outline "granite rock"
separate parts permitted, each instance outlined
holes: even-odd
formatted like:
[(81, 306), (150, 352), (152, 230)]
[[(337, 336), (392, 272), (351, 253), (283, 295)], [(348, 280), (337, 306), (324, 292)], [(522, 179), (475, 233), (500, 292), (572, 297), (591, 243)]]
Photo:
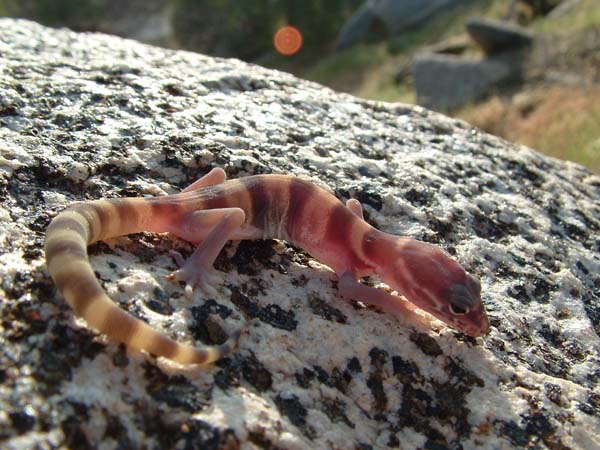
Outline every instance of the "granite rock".
[(427, 51), (417, 55), (411, 65), (411, 70), (414, 76), (414, 82), (418, 103), (423, 106), (440, 111), (452, 110), (484, 98), (502, 86), (517, 82), (522, 79), (523, 67), (523, 53), (519, 51), (506, 51), (499, 54), (483, 58), (467, 58), (461, 55), (434, 53)]
[(366, 39), (371, 31), (381, 26), (389, 35), (398, 35), (407, 30), (435, 17), (451, 10), (456, 6), (464, 4), (468, 0), (366, 0), (363, 4), (348, 20), (341, 29), (337, 39), (336, 48), (341, 49), (348, 48)]
[[(600, 179), (580, 166), (549, 158), (483, 133), (465, 124), (418, 107), (365, 101), (277, 72), (236, 61), (153, 47), (105, 35), (49, 29), (30, 22), (0, 18), (0, 447), (5, 448), (258, 448), (289, 449), (464, 448), (497, 449), (518, 447), (588, 449), (599, 447), (600, 382)], [(206, 369), (182, 367), (108, 343), (78, 320), (57, 294), (44, 266), (42, 243), (49, 220), (69, 202), (104, 197), (161, 195), (178, 191), (215, 166), (224, 167), (230, 177), (272, 172), (297, 174), (329, 188), (341, 198), (357, 197), (365, 206), (367, 220), (385, 231), (412, 236), (444, 247), (480, 278), (493, 329), (487, 337), (472, 339), (439, 324), (426, 330), (337, 297), (335, 275), (300, 250), (272, 240), (229, 245), (216, 263), (224, 282), (215, 297), (186, 300), (180, 287), (163, 279), (176, 266), (168, 254), (173, 247), (188, 253), (190, 245), (161, 236), (142, 234), (90, 246), (90, 261), (109, 294), (124, 309), (181, 340), (212, 342), (250, 316), (260, 318), (234, 356)]]
[(508, 22), (489, 19), (472, 19), (466, 25), (466, 29), (470, 36), (481, 48), (488, 55), (524, 47), (531, 46), (533, 42), (533, 36), (526, 28)]

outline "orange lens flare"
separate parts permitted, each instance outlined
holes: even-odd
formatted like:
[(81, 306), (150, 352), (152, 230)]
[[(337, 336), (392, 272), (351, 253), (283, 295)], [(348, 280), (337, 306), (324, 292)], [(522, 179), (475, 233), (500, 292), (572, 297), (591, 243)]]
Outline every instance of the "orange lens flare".
[(290, 56), (296, 53), (301, 49), (303, 42), (302, 34), (298, 29), (292, 26), (284, 26), (275, 33), (273, 41), (276, 51), (285, 56)]

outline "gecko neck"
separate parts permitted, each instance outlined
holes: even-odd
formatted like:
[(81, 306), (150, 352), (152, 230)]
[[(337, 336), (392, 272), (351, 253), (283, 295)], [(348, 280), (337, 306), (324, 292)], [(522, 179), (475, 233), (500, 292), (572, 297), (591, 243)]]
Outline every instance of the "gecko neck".
[(401, 237), (383, 232), (374, 228), (372, 228), (365, 236), (363, 242), (363, 252), (370, 265), (374, 267), (375, 273), (383, 278), (388, 271), (393, 267), (396, 260), (400, 257), (399, 248), (402, 242), (410, 238)]

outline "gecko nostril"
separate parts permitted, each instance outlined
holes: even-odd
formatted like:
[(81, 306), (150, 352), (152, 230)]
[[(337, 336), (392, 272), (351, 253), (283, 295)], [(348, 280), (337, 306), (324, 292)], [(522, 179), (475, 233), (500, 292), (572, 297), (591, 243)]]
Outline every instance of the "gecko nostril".
[(467, 274), (467, 283), (470, 289), (477, 293), (479, 296), (481, 293), (481, 285), (478, 279), (475, 277), (469, 274), (468, 276)]

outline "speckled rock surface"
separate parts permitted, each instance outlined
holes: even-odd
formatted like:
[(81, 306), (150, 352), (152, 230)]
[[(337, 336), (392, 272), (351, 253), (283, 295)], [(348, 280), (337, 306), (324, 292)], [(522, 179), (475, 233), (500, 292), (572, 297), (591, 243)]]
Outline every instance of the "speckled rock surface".
[[(0, 442), (1, 448), (160, 448), (373, 449), (511, 448), (590, 449), (600, 447), (600, 328), (599, 277), (600, 179), (578, 166), (544, 157), (423, 109), (363, 101), (287, 75), (238, 62), (155, 48), (107, 36), (47, 29), (32, 23), (1, 19), (0, 24)], [(181, 341), (217, 342), (248, 317), (259, 317), (235, 355), (205, 370), (181, 367), (112, 345), (77, 319), (57, 295), (45, 269), (42, 248), (45, 227), (53, 215), (71, 201), (104, 197), (156, 195), (176, 192), (215, 166), (223, 166), (231, 177), (270, 172), (297, 174), (328, 187), (341, 198), (356, 197), (365, 205), (367, 219), (381, 229), (440, 244), (480, 278), (493, 329), (486, 338), (470, 339), (439, 324), (431, 330), (405, 324), (373, 309), (343, 301), (337, 296), (335, 275), (301, 251), (271, 240), (228, 245), (216, 264), (224, 281), (213, 298), (184, 299), (181, 287), (163, 279), (175, 266), (168, 250), (192, 251), (187, 243), (147, 233), (91, 246), (91, 262), (107, 291), (120, 306)]]

